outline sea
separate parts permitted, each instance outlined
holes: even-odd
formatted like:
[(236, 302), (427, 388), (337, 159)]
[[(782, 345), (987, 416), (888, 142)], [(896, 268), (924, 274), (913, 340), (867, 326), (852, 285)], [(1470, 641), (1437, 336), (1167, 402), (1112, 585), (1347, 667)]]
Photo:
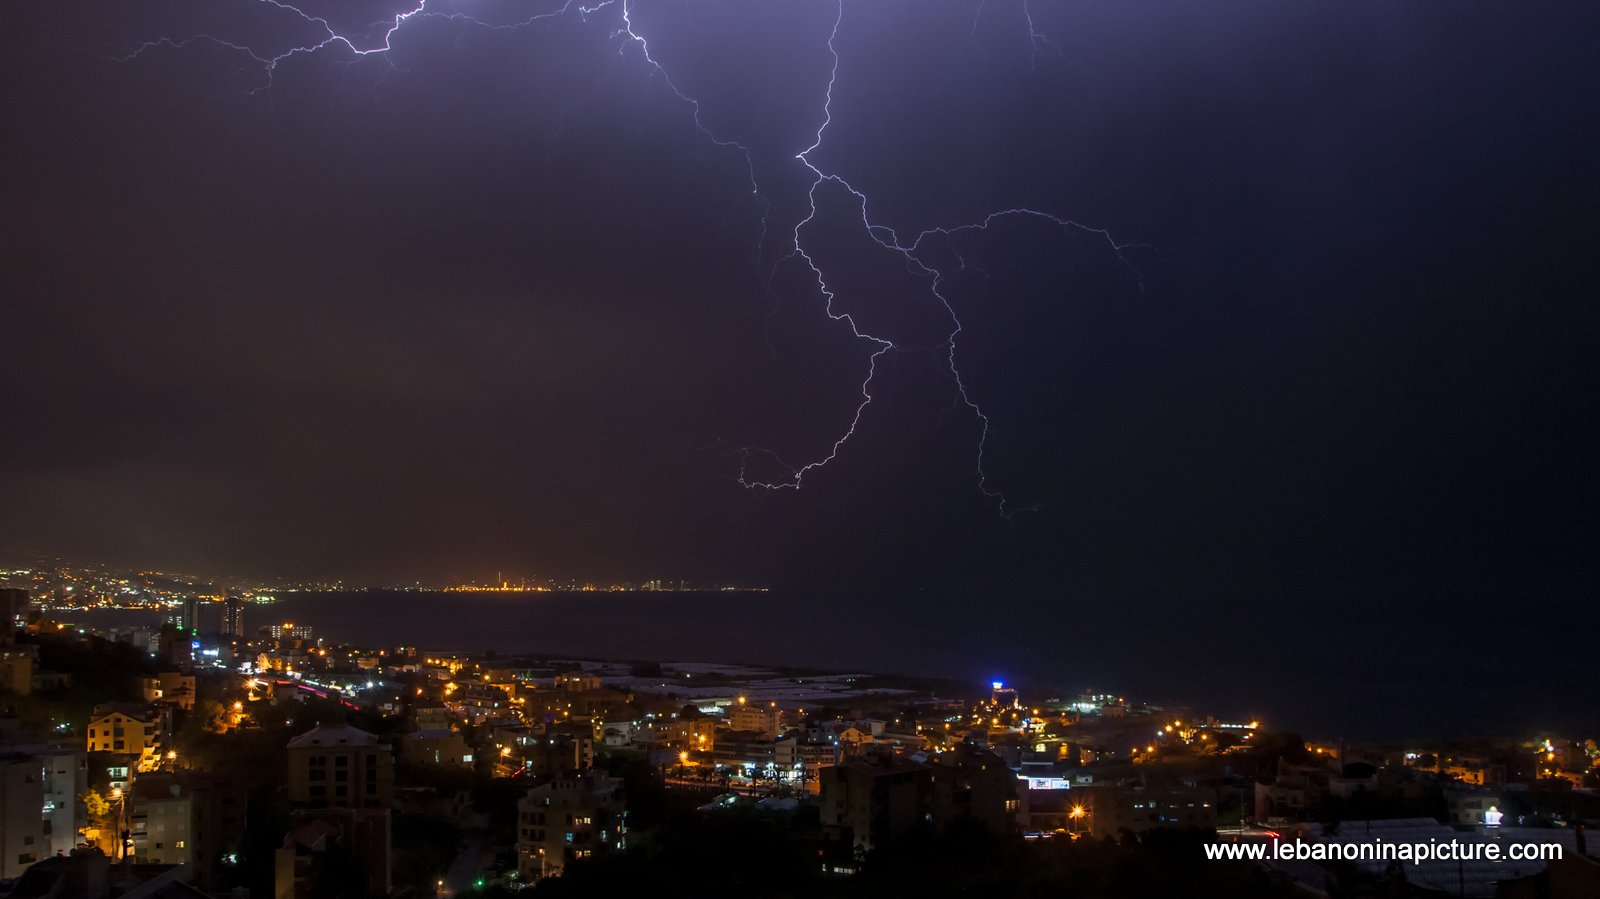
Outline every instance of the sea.
[[(1303, 627), (1299, 643), (1266, 645), (1241, 637), (1225, 620), (1211, 633), (1201, 624), (1115, 628), (1082, 619), (1010, 616), (994, 602), (964, 610), (919, 606), (915, 599), (867, 601), (857, 597), (795, 592), (577, 592), (479, 593), (370, 590), (332, 593), (286, 593), (272, 603), (245, 607), (247, 632), (270, 623), (307, 624), (323, 641), (373, 646), (413, 646), (420, 650), (540, 655), (559, 658), (707, 662), (933, 677), (970, 682), (977, 691), (996, 679), (1017, 685), (1032, 695), (1070, 697), (1086, 689), (1233, 719), (1257, 719), (1319, 739), (1398, 741), (1436, 737), (1485, 736), (1520, 738), (1540, 733), (1581, 737), (1600, 735), (1600, 689), (1586, 666), (1539, 665), (1540, 647), (1524, 648), (1473, 629), (1424, 643), (1415, 631), (1340, 630), (1330, 625)], [(98, 628), (160, 623), (161, 613), (143, 610), (94, 610), (57, 616)], [(220, 623), (221, 605), (202, 607), (202, 628)]]

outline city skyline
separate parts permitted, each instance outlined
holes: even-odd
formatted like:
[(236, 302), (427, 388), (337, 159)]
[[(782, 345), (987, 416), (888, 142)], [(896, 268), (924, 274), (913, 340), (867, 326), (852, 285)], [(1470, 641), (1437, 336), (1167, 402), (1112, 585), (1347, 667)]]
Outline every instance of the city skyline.
[[(1600, 742), (1567, 730), (1365, 741), (1296, 734), (1271, 720), (1093, 689), (1063, 690), (994, 678), (984, 683), (783, 666), (446, 650), (344, 639), (289, 621), (243, 630), (236, 615), (211, 628), (192, 599), (162, 621), (130, 626), (64, 621), (22, 589), (0, 591), (0, 849), (0, 883), (25, 896), (56, 883), (87, 899), (104, 894), (70, 885), (116, 862), (119, 882), (231, 895), (241, 888), (284, 896), (504, 895), (519, 891), (623, 895), (623, 882), (675, 883), (679, 866), (729, 873), (752, 857), (766, 878), (735, 877), (727, 896), (881, 895), (868, 883), (889, 865), (894, 884), (920, 874), (949, 885), (980, 856), (999, 853), (980, 875), (994, 889), (996, 872), (1074, 896), (1074, 884), (1112, 857), (1124, 860), (1097, 884), (1173, 880), (1158, 893), (1276, 898), (1337, 884), (1421, 897), (1445, 887), (1488, 899), (1509, 885), (1563, 899), (1584, 897), (1600, 854), (1587, 843), (1585, 823), (1600, 812)], [(960, 853), (960, 868), (942, 873), (916, 847)], [(765, 852), (740, 852), (737, 834), (766, 833)], [(1395, 859), (1374, 853), (1405, 839), (1409, 852)]]
[(374, 589), (415, 590), (446, 592), (503, 592), (561, 590), (579, 592), (617, 590), (664, 591), (727, 591), (763, 592), (770, 589), (764, 585), (696, 582), (674, 577), (617, 578), (540, 576), (496, 570), (493, 578), (456, 576), (441, 582), (348, 582), (342, 579), (312, 580), (290, 576), (246, 577), (236, 573), (163, 570), (159, 565), (145, 564), (125, 568), (92, 560), (75, 560), (43, 553), (0, 548), (0, 586), (14, 586), (61, 600), (63, 592), (91, 596), (111, 604), (125, 598), (147, 594), (159, 600), (202, 596), (220, 600), (224, 595), (287, 592), (333, 592)]

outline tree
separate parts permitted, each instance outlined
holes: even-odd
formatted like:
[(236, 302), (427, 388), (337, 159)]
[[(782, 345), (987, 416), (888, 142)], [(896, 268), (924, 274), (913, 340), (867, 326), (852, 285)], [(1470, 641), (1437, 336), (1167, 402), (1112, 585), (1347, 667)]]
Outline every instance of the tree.
[(193, 746), (203, 740), (204, 735), (223, 733), (227, 731), (227, 710), (220, 702), (213, 700), (201, 700), (185, 716), (176, 736), (180, 746)]
[(96, 790), (91, 789), (83, 793), (80, 797), (84, 803), (87, 815), (90, 821), (104, 821), (110, 816), (110, 802)]
[(215, 700), (203, 700), (195, 708), (191, 714), (198, 719), (207, 733), (225, 733), (228, 728), (228, 713), (223, 704)]
[(103, 794), (91, 788), (79, 796), (84, 803), (89, 828), (97, 832), (98, 836), (97, 840), (100, 848), (108, 853), (115, 853), (117, 823), (113, 816), (111, 804)]

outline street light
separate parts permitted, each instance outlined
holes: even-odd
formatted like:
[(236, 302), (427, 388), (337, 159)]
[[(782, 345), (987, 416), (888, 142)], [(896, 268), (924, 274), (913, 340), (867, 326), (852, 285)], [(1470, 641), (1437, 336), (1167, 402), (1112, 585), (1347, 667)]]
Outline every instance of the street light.
[(123, 826), (127, 818), (127, 806), (126, 797), (122, 788), (114, 787), (111, 793), (111, 798), (117, 809), (113, 824), (113, 828), (116, 832), (120, 848), (119, 860), (126, 860), (131, 842), (131, 833), (129, 829)]
[(1069, 814), (1071, 821), (1070, 831), (1073, 835), (1073, 839), (1077, 839), (1081, 833), (1082, 823), (1087, 814), (1085, 807), (1080, 804), (1076, 804), (1071, 807)]

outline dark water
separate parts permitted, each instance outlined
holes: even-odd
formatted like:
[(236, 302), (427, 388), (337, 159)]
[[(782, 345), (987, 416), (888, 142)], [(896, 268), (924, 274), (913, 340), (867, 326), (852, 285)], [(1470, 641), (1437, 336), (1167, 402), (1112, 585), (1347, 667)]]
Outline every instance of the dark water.
[[(286, 594), (276, 605), (246, 607), (247, 630), (275, 622), (309, 623), (323, 640), (370, 645), (410, 645), (429, 650), (523, 652), (597, 658), (716, 661), (940, 676), (981, 684), (999, 678), (1062, 696), (1089, 687), (1224, 715), (1253, 717), (1324, 738), (1374, 739), (1477, 734), (1512, 735), (1546, 727), (1571, 736), (1600, 735), (1600, 703), (1591, 635), (1575, 629), (1568, 646), (1518, 641), (1514, 624), (1491, 629), (1474, 623), (1342, 615), (1275, 623), (1268, 638), (1213, 608), (1145, 620), (1126, 607), (1080, 609), (1064, 604), (1056, 614), (1012, 613), (1005, 599), (976, 600), (962, 606), (916, 598), (814, 593), (584, 593), (478, 594), (369, 591), (333, 594)], [(62, 616), (101, 626), (159, 621), (151, 612), (109, 611)], [(219, 606), (205, 609), (201, 623), (214, 628)], [(1020, 608), (1041, 608), (1034, 598)]]

